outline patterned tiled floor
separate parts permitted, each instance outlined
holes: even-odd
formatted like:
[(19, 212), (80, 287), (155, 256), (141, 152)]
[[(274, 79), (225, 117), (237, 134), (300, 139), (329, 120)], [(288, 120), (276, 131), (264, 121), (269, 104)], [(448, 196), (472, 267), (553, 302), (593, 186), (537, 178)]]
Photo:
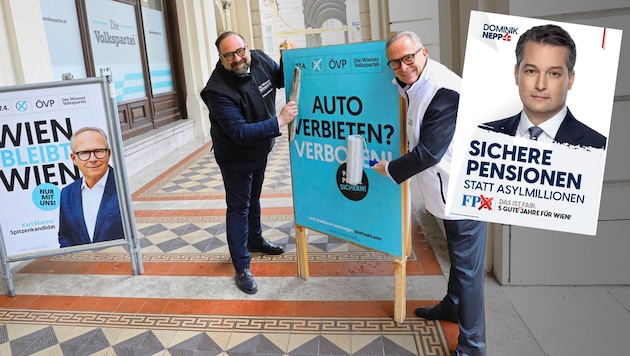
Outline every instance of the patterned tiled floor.
[[(165, 199), (171, 200), (182, 199), (224, 199), (224, 189), (221, 174), (212, 154), (212, 143), (207, 143), (193, 153), (189, 157), (173, 167), (167, 172), (154, 180), (133, 194), (133, 200), (138, 201), (147, 201)], [(282, 196), (291, 197), (291, 175), (289, 161), (289, 147), (286, 139), (277, 139), (273, 149), (269, 156), (262, 193), (266, 197)]]
[(390, 318), (321, 318), (305, 317), (295, 318), (262, 316), (190, 315), (145, 314), (103, 313), (67, 311), (30, 311), (4, 310), (2, 316), (3, 323), (0, 327), (0, 354), (5, 355), (94, 355), (152, 355), (156, 354), (179, 355), (244, 355), (249, 354), (278, 355), (442, 355), (446, 353), (444, 332), (438, 323), (418, 320), (398, 325)]
[[(294, 284), (297, 273), (292, 205), (263, 209), (264, 236), (285, 247), (286, 253), (279, 256), (253, 255), (252, 270), (260, 285), (278, 290), (256, 300), (244, 295), (233, 283), (234, 272), (228, 255), (225, 232), (224, 208), (181, 208), (180, 201), (215, 201), (224, 199), (222, 181), (209, 144), (204, 144), (132, 194), (134, 202), (160, 203), (160, 208), (135, 210), (136, 223), (143, 259), (144, 275), (133, 277), (126, 245), (94, 251), (67, 254), (35, 259), (14, 273), (18, 285), (16, 297), (0, 297), (0, 355), (375, 355), (446, 355), (456, 341), (457, 328), (455, 324), (426, 321), (413, 316), (413, 309), (419, 305), (433, 305), (437, 300), (408, 300), (407, 319), (401, 325), (393, 321), (394, 300), (363, 297), (361, 292), (335, 284), (337, 290), (324, 290), (321, 297), (306, 299), (286, 297), (282, 292), (287, 281)], [(361, 285), (377, 287), (380, 278), (393, 277), (394, 265), (390, 256), (362, 248), (333, 237), (310, 231), (308, 237), (310, 277), (331, 283), (336, 278), (358, 278)], [(263, 193), (264, 199), (281, 198), (291, 201), (291, 181), (287, 141), (280, 138), (270, 156)], [(408, 276), (442, 276), (442, 271), (417, 222), (413, 226), (413, 252), (406, 264)], [(139, 291), (131, 295), (102, 293), (99, 287), (108, 283), (128, 283)], [(199, 283), (207, 285), (209, 293), (193, 292)], [(150, 294), (150, 288), (167, 290), (158, 296)], [(179, 287), (184, 279), (189, 287)]]

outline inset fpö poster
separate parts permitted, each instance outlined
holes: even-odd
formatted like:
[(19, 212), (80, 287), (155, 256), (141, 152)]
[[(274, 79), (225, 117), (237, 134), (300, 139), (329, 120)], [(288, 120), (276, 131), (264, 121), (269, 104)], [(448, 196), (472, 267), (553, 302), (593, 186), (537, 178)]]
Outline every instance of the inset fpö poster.
[(451, 173), (452, 178), (447, 197), (447, 213), (457, 217), (590, 235), (596, 234), (608, 141), (621, 43), (622, 31), (608, 28), (472, 11), (470, 20)]

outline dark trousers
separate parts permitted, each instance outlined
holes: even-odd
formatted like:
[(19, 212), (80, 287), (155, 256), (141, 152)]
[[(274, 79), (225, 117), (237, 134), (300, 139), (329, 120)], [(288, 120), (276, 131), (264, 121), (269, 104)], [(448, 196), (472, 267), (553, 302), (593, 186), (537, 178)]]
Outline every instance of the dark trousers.
[(239, 270), (250, 267), (251, 258), (247, 248), (248, 243), (260, 244), (262, 240), (261, 213), (260, 198), (267, 161), (267, 156), (261, 159), (249, 161), (234, 161), (216, 158), (222, 174), (226, 195), (227, 212), (226, 216), (227, 238), (230, 253), (235, 270)]
[(486, 222), (470, 220), (444, 220), (444, 224), (451, 266), (448, 284), (448, 295), (458, 306), (458, 320), (460, 331), (457, 350), (473, 356), (486, 356), (485, 318), (484, 299), (484, 262), (487, 226)]

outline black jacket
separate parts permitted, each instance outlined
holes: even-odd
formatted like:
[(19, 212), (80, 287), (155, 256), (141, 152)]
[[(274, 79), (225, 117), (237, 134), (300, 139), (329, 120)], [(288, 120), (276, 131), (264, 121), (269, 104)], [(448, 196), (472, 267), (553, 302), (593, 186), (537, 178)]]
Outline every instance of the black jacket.
[(211, 124), (211, 135), (216, 157), (239, 161), (252, 160), (264, 157), (270, 152), (273, 146), (275, 137), (280, 135), (275, 109), (276, 89), (284, 87), (284, 80), (281, 66), (263, 52), (259, 50), (251, 50), (251, 63), (249, 76), (239, 77), (231, 71), (227, 71), (219, 61), (200, 96), (208, 107)]

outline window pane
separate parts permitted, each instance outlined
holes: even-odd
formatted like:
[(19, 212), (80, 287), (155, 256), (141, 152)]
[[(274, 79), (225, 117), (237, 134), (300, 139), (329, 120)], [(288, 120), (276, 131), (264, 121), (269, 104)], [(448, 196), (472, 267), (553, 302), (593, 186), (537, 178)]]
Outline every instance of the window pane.
[(267, 25), (266, 24), (263, 38), (264, 50), (265, 52), (270, 53), (274, 53), (274, 43), (273, 32), (273, 28), (271, 25)]
[(173, 85), (171, 65), (168, 49), (168, 42), (166, 32), (166, 27), (160, 1), (153, 2), (157, 4), (148, 5), (143, 2), (142, 10), (148, 61), (151, 84), (153, 95), (173, 91)]
[(76, 9), (75, 0), (40, 0), (40, 4), (41, 8), (51, 62), (54, 80), (62, 80), (62, 73), (71, 73), (74, 78), (85, 78), (86, 74), (84, 58), (80, 33)]
[(138, 29), (136, 23), (135, 11), (134, 6), (110, 0), (86, 0), (86, 7), (95, 69), (98, 76), (102, 68), (111, 68), (116, 90), (116, 100), (120, 102), (147, 97), (146, 93), (141, 56), (138, 39)]

